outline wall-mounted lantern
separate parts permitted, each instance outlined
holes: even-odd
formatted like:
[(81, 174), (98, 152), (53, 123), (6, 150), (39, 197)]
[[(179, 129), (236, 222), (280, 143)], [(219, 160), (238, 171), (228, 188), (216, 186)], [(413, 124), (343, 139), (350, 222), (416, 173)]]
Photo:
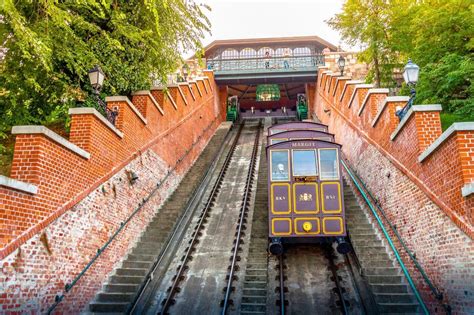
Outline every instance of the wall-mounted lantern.
[(403, 76), (405, 82), (410, 89), (410, 93), (411, 97), (407, 103), (403, 108), (396, 111), (396, 115), (397, 115), (401, 121), (413, 104), (414, 98), (415, 100), (416, 92), (415, 87), (418, 81), (420, 68), (409, 59), (404, 69)]
[(343, 75), (345, 66), (346, 59), (345, 61), (345, 59), (341, 54), (339, 58), (337, 61), (338, 66), (341, 73), (341, 77)]
[(105, 79), (105, 75), (100, 66), (96, 65), (95, 67), (88, 72), (90, 83), (93, 89), (96, 100), (99, 106), (103, 111), (108, 121), (114, 125), (115, 125), (116, 118), (118, 115), (117, 109), (112, 110), (108, 108), (106, 103), (100, 98), (100, 90), (102, 89), (104, 80)]

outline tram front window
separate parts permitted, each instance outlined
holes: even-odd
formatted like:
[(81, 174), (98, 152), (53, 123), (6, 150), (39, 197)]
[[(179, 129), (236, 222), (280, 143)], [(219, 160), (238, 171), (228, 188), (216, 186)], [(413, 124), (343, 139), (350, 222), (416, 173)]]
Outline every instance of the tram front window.
[(320, 164), (321, 180), (328, 179), (339, 179), (339, 167), (337, 157), (337, 149), (320, 149), (319, 152)]
[(274, 181), (288, 181), (289, 179), (288, 164), (288, 151), (272, 151), (271, 154), (271, 160), (272, 176), (271, 180)]
[(316, 159), (315, 150), (293, 150), (293, 176), (316, 176), (317, 174)]

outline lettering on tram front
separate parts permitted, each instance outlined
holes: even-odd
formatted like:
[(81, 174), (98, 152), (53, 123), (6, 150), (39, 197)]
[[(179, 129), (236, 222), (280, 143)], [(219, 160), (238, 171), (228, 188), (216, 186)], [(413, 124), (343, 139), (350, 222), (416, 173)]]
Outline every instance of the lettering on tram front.
[(312, 142), (295, 142), (291, 143), (292, 147), (313, 147), (315, 144)]
[(299, 201), (312, 201), (313, 199), (313, 198), (312, 194), (308, 193), (303, 193), (299, 195)]
[(334, 195), (325, 195), (325, 199), (330, 200), (336, 200), (336, 196)]
[(275, 199), (277, 201), (282, 201), (286, 200), (286, 197), (282, 196), (276, 196)]

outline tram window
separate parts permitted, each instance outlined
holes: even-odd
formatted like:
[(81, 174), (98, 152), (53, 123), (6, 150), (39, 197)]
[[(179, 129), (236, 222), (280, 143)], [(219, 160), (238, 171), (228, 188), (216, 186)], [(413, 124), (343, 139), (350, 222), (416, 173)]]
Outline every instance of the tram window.
[(320, 169), (320, 177), (322, 180), (329, 179), (339, 179), (339, 168), (337, 156), (337, 149), (319, 149)]
[(282, 132), (286, 131), (282, 129), (270, 129), (270, 131), (271, 135)]
[(274, 181), (288, 181), (289, 179), (289, 175), (288, 166), (289, 164), (288, 151), (272, 151), (271, 154), (271, 165), (272, 173), (271, 180)]
[(279, 138), (281, 139), (271, 139), (271, 143), (272, 145), (275, 144), (282, 142), (287, 141), (287, 139)]
[(293, 150), (293, 176), (317, 176), (317, 168), (316, 155), (314, 150)]

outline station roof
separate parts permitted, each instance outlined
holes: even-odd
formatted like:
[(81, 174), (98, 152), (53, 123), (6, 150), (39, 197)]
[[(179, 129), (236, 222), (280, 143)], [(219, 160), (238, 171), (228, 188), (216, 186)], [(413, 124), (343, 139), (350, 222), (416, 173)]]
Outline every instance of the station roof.
[(204, 56), (207, 57), (213, 54), (217, 49), (236, 48), (240, 47), (242, 48), (247, 47), (252, 48), (264, 46), (278, 46), (285, 45), (292, 46), (313, 44), (324, 48), (328, 47), (332, 51), (337, 51), (337, 47), (325, 40), (319, 37), (314, 35), (315, 36), (303, 36), (285, 37), (263, 38), (232, 39), (224, 40), (217, 40), (212, 42), (204, 48)]

